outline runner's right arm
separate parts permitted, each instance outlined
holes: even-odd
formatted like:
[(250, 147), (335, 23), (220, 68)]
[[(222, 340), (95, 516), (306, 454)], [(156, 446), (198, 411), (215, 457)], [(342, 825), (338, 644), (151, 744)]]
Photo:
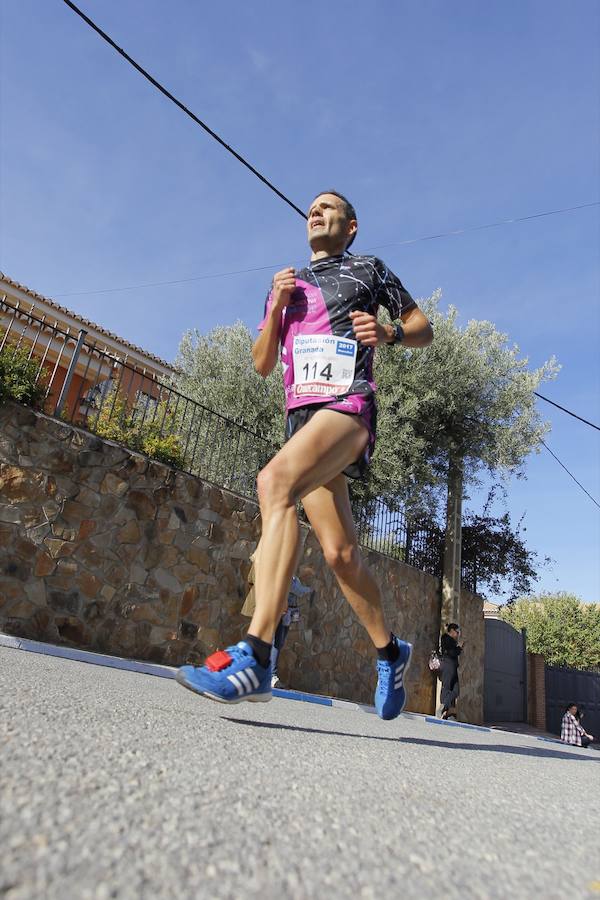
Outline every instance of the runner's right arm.
[(267, 304), (265, 317), (260, 327), (261, 333), (253, 345), (252, 354), (255, 368), (263, 377), (267, 377), (276, 365), (279, 354), (279, 346), (281, 331), (281, 322), (283, 309), (290, 303), (292, 294), (296, 287), (295, 270), (291, 266), (275, 274), (273, 281), (273, 287)]

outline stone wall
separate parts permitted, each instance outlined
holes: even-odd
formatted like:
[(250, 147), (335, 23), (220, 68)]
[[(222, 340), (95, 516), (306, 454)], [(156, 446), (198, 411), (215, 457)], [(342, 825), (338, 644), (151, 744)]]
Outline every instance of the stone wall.
[[(14, 404), (0, 406), (0, 629), (12, 634), (169, 664), (201, 661), (205, 655), (240, 638), (248, 623), (239, 613), (245, 596), (248, 559), (259, 537), (258, 507), (253, 502), (82, 431)], [(293, 687), (371, 703), (375, 678), (373, 652), (367, 637), (339, 591), (312, 532), (308, 531), (298, 574), (316, 591), (313, 605), (303, 604), (303, 620), (291, 630), (281, 661), (281, 678)], [(440, 608), (438, 580), (374, 552), (368, 557), (382, 587), (386, 612), (395, 631), (414, 643), (415, 651), (408, 677), (410, 710), (433, 713), (436, 685), (427, 666), (430, 650), (436, 645)], [(462, 598), (462, 622), (469, 647), (463, 658), (460, 718), (473, 722), (482, 721), (483, 655), (482, 599), (465, 593)]]
[(462, 590), (461, 594), (458, 619), (461, 627), (461, 641), (464, 641), (464, 649), (460, 657), (459, 672), (460, 694), (457, 706), (457, 720), (479, 724), (483, 722), (483, 688), (485, 645), (485, 621), (483, 615), (483, 598)]

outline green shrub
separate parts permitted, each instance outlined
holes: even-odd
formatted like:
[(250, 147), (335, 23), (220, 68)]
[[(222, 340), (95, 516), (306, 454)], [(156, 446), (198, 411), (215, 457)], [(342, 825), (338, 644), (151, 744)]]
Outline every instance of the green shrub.
[(46, 387), (41, 378), (36, 382), (36, 378), (39, 368), (39, 361), (32, 359), (28, 360), (28, 349), (18, 348), (8, 341), (0, 352), (0, 403), (12, 400), (27, 405), (37, 407), (41, 406), (46, 392)]
[(179, 439), (176, 435), (167, 435), (162, 437), (149, 437), (143, 440), (142, 446), (142, 450), (145, 454), (162, 462), (168, 464), (177, 468), (181, 468), (183, 464), (183, 455)]
[(160, 402), (151, 415), (145, 418), (140, 411), (130, 406), (122, 393), (113, 389), (105, 397), (98, 415), (88, 417), (88, 427), (101, 437), (123, 444), (128, 447), (176, 468), (181, 468), (183, 464), (183, 453), (179, 436), (176, 432), (174, 417), (165, 402)]

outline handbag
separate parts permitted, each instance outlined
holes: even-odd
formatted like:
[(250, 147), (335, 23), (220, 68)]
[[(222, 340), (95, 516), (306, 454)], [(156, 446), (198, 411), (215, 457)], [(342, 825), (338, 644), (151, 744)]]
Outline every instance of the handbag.
[(441, 655), (437, 650), (433, 650), (430, 655), (428, 663), (430, 671), (437, 673), (441, 668)]

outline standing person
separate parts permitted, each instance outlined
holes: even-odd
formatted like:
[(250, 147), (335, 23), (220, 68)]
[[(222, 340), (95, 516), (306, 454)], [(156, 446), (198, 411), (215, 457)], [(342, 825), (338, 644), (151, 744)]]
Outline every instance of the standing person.
[(259, 551), (259, 544), (256, 549), (250, 556), (249, 561), (251, 564), (247, 577), (248, 592), (243, 605), (240, 611), (242, 615), (252, 619), (256, 604), (255, 595), (256, 563)]
[[(278, 663), (280, 654), (287, 638), (290, 626), (300, 621), (300, 612), (298, 604), (299, 597), (312, 593), (312, 589), (302, 584), (298, 577), (293, 575), (287, 600), (287, 606), (281, 617), (275, 632), (270, 658), (271, 668), (271, 688), (281, 687), (278, 672)], [(256, 607), (255, 588), (257, 558), (258, 560), (260, 544), (250, 557), (251, 567), (247, 577), (249, 590), (241, 610), (241, 614), (252, 619)]]
[[(398, 716), (407, 701), (403, 678), (411, 656), (413, 646), (391, 633), (384, 618), (379, 586), (359, 553), (346, 477), (361, 477), (368, 466), (375, 444), (376, 413), (373, 362), (375, 346), (400, 343), (412, 348), (428, 346), (433, 336), (431, 325), (397, 277), (376, 257), (347, 254), (358, 227), (355, 209), (344, 196), (332, 190), (317, 195), (308, 211), (307, 232), (312, 253), (310, 264), (298, 272), (289, 267), (275, 274), (252, 353), (256, 370), (266, 378), (281, 358), (286, 400), (286, 443), (258, 475), (257, 485), (262, 519), (261, 559), (256, 582), (256, 609), (245, 641), (209, 657), (203, 667), (184, 666), (176, 676), (183, 686), (223, 703), (271, 700), (270, 652), (274, 634), (285, 605), (291, 578), (298, 564), (299, 532), (296, 504), (299, 499), (342, 591), (369, 635), (378, 656), (375, 707), (384, 720)], [(380, 305), (385, 307), (396, 324), (381, 325), (376, 318)]]
[(270, 657), (271, 669), (271, 688), (282, 687), (278, 673), (278, 666), (280, 654), (287, 638), (290, 626), (300, 621), (300, 611), (298, 603), (299, 598), (313, 592), (310, 587), (304, 585), (295, 574), (292, 578), (287, 601), (287, 607), (280, 620), (275, 633)]
[(442, 684), (440, 698), (442, 707), (441, 718), (448, 719), (450, 715), (455, 715), (454, 709), (459, 693), (459, 678), (458, 673), (459, 657), (463, 649), (463, 643), (458, 642), (461, 631), (459, 625), (455, 623), (449, 623), (446, 628), (446, 633), (442, 635), (440, 644), (441, 654), (441, 668), (439, 674)]
[(561, 741), (571, 745), (587, 748), (594, 739), (593, 735), (588, 734), (580, 723), (581, 715), (576, 704), (570, 703), (567, 707), (563, 716), (561, 726)]

